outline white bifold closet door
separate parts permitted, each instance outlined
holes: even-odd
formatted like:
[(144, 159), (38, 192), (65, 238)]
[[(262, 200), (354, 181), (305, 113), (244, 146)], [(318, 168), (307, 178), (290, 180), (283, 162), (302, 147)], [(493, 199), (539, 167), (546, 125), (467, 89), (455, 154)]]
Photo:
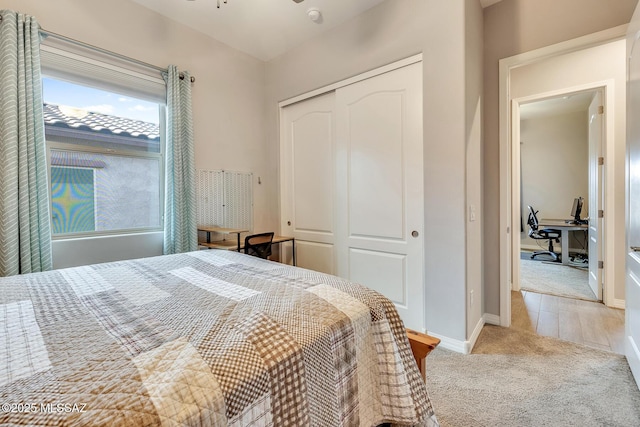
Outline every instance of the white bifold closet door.
[(365, 285), (382, 293), (395, 303), (406, 326), (418, 330), (424, 330), (423, 222), (424, 215), (422, 128), (422, 70), (420, 62), (341, 87), (333, 92), (284, 107), (282, 119), (282, 233), (296, 236), (298, 266), (331, 273)]
[(335, 94), (332, 92), (327, 94), (288, 106), (283, 109), (281, 119), (281, 234), (294, 236), (296, 240), (296, 260), (298, 266), (335, 275), (335, 156), (334, 149), (335, 129), (334, 116)]

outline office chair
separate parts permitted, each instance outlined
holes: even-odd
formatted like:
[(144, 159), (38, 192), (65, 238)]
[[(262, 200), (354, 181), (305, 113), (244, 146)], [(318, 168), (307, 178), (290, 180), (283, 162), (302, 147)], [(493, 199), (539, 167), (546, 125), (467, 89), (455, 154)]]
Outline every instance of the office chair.
[(555, 261), (559, 261), (558, 254), (554, 252), (553, 243), (554, 239), (558, 243), (560, 242), (561, 230), (555, 229), (539, 229), (538, 220), (536, 214), (538, 213), (530, 206), (528, 206), (529, 212), (528, 220), (527, 222), (530, 228), (528, 234), (529, 237), (538, 240), (549, 240), (548, 251), (537, 251), (532, 254), (530, 258), (533, 259), (539, 255), (550, 255)]
[(257, 234), (249, 235), (245, 237), (245, 243), (244, 248), (245, 254), (256, 256), (260, 258), (267, 259), (271, 255), (271, 251), (272, 241), (274, 236), (274, 232), (266, 232)]

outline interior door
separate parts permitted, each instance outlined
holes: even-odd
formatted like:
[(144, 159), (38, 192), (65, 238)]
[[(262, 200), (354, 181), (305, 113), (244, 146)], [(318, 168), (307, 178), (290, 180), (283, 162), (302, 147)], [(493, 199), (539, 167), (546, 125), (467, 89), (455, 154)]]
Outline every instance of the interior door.
[(589, 285), (598, 300), (603, 300), (602, 289), (602, 270), (600, 261), (603, 261), (602, 246), (602, 218), (598, 215), (603, 206), (603, 166), (599, 160), (602, 156), (603, 124), (603, 99), (601, 91), (596, 91), (588, 110), (589, 120), (589, 130), (588, 134), (589, 144), (589, 187), (588, 210), (589, 221), (588, 234)]
[(625, 322), (625, 354), (637, 384), (640, 384), (640, 119), (640, 49), (637, 38), (633, 38), (635, 41), (632, 48), (629, 63), (627, 110), (628, 142), (628, 166), (627, 235), (628, 250), (627, 257), (627, 270), (625, 304), (626, 317)]
[(422, 64), (413, 64), (336, 90), (336, 107), (337, 201), (340, 218), (337, 223), (340, 228), (338, 232), (337, 274), (381, 292), (395, 303), (404, 322), (410, 328), (424, 330), (423, 230), (424, 212), (422, 130)]
[(335, 170), (334, 143), (335, 136), (334, 123), (335, 94), (332, 92), (327, 94), (288, 106), (283, 109), (281, 134), (284, 138), (281, 163), (282, 172), (281, 187), (281, 229), (283, 234), (294, 236), (296, 240), (296, 262), (298, 266), (335, 275), (334, 252), (335, 237), (334, 204)]

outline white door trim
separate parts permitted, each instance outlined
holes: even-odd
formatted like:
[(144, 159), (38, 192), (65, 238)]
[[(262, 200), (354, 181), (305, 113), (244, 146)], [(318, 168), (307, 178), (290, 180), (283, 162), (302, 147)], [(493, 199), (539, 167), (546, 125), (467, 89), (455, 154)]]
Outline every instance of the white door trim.
[[(613, 145), (615, 124), (614, 115), (607, 112), (612, 111), (614, 102), (613, 96), (615, 81), (610, 79), (573, 86), (518, 98), (512, 100), (512, 141), (520, 141), (520, 109), (523, 104), (544, 100), (578, 92), (601, 91), (605, 111), (604, 136), (602, 143), (604, 158), (613, 158)], [(520, 156), (520, 144), (512, 144), (513, 161), (511, 165), (512, 177), (512, 186), (514, 190), (511, 194), (512, 207), (511, 217), (516, 219), (520, 214), (520, 181), (521, 173), (519, 160)], [(520, 290), (520, 280), (519, 262), (513, 262), (511, 267), (513, 272), (511, 286), (514, 291)], [(511, 259), (515, 261), (519, 258), (520, 250), (520, 233), (512, 233), (512, 250)], [(604, 269), (607, 280), (612, 284), (614, 268)], [(605, 184), (605, 188), (598, 191), (615, 191), (610, 178)], [(608, 294), (605, 298), (610, 298), (609, 301), (613, 301), (614, 295), (614, 286), (607, 287)], [(603, 239), (603, 259), (607, 260), (607, 239)], [(613, 253), (613, 245), (610, 246), (608, 254)], [(606, 230), (606, 221), (602, 227)], [(609, 239), (610, 243), (613, 244), (613, 239)]]
[[(514, 192), (519, 196), (519, 187), (514, 186), (514, 176), (520, 177), (513, 168), (514, 150), (512, 142), (512, 102), (510, 94), (510, 83), (512, 70), (532, 63), (617, 40), (625, 39), (627, 24), (617, 27), (503, 59), (499, 61), (499, 97), (500, 197), (500, 239), (500, 326), (510, 327), (511, 319), (512, 268), (514, 252), (512, 219), (514, 215), (512, 211)], [(611, 286), (605, 286), (605, 302), (613, 298), (613, 282), (609, 282)], [(605, 192), (614, 192), (608, 187), (613, 185), (613, 176), (609, 177), (609, 173), (605, 172), (606, 187)], [(610, 143), (605, 152), (608, 157), (613, 161), (612, 148)], [(612, 124), (606, 123), (606, 135), (613, 131)], [(609, 210), (610, 197), (605, 205), (605, 209)], [(610, 114), (613, 110), (613, 106), (607, 105)], [(605, 229), (614, 230), (606, 225)], [(609, 281), (605, 275), (605, 284)], [(612, 98), (608, 96), (607, 103)], [(609, 249), (605, 247), (605, 252)]]
[(280, 101), (278, 105), (280, 109), (288, 105), (332, 91), (375, 76), (379, 75), (422, 61), (422, 53), (412, 56), (360, 74), (320, 88)]

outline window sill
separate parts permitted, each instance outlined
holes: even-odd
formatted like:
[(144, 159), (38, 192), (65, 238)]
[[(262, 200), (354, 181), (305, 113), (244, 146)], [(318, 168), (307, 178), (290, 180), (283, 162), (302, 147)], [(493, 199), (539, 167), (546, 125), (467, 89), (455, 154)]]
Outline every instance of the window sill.
[(163, 239), (164, 233), (160, 231), (148, 232), (77, 237), (52, 240), (52, 245), (54, 269), (108, 262), (162, 255), (163, 249)]

